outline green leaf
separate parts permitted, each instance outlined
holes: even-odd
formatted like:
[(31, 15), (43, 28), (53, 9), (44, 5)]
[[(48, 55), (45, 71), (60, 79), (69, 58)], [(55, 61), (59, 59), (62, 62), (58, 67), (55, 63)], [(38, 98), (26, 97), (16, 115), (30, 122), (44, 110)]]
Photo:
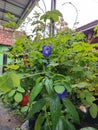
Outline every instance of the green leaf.
[(83, 91), (82, 93), (81, 90), (79, 93), (79, 97), (82, 99), (86, 98), (85, 97), (85, 92)]
[(85, 127), (87, 128), (82, 128), (79, 130), (98, 130), (92, 127)]
[(95, 99), (96, 98), (88, 93), (88, 95), (86, 95), (86, 100), (88, 104), (92, 104)]
[(43, 16), (42, 14), (41, 19), (44, 19), (45, 22), (47, 19), (51, 19), (55, 22), (57, 22), (59, 20), (59, 16), (62, 16), (61, 12), (57, 10), (52, 10), (54, 11), (47, 11)]
[(50, 101), (50, 110), (52, 123), (53, 130), (55, 130), (57, 125), (59, 121), (61, 109), (60, 105), (60, 101), (57, 95), (55, 95), (51, 97), (49, 103)]
[(49, 67), (52, 66), (50, 67), (55, 67), (59, 65), (59, 64), (52, 61), (49, 65)]
[(80, 123), (80, 121), (78, 113), (74, 105), (68, 98), (64, 98), (63, 101), (64, 104), (68, 111), (72, 116), (73, 121), (78, 124)]
[(66, 120), (67, 126), (68, 127), (67, 130), (76, 130), (75, 126), (70, 122), (71, 121)]
[(30, 101), (29, 99), (30, 106), (34, 100), (41, 91), (43, 87), (43, 83), (41, 82), (39, 83), (37, 83), (33, 88), (31, 91), (30, 96)]
[(13, 86), (16, 87), (20, 86), (20, 79), (18, 75), (17, 74), (13, 72), (9, 72), (11, 78), (13, 83)]
[(43, 78), (44, 77), (39, 77), (38, 79), (37, 77), (36, 84), (38, 84)]
[(42, 21), (38, 20), (37, 21), (33, 21), (32, 24), (33, 26), (37, 24), (44, 25), (44, 23)]
[(64, 129), (62, 130), (76, 130), (73, 124), (72, 125), (72, 121), (71, 123), (65, 116), (62, 116), (61, 118), (63, 122), (63, 125)]
[(58, 16), (62, 16), (62, 13), (58, 10), (53, 10), (52, 12)]
[(46, 101), (45, 99), (41, 99), (34, 104), (32, 106), (27, 116), (27, 119), (31, 118), (34, 114), (40, 111), (44, 105), (45, 105)]
[(51, 14), (50, 19), (51, 19), (55, 22), (56, 22), (60, 19), (59, 18), (56, 14)]
[(83, 88), (88, 86), (89, 84), (86, 82), (81, 82), (78, 84), (78, 88)]
[(14, 100), (18, 103), (22, 101), (23, 97), (24, 96), (20, 93), (16, 93), (14, 97)]
[(54, 88), (57, 93), (63, 93), (65, 89), (64, 86), (55, 86)]
[(98, 25), (94, 27), (94, 28), (95, 33), (98, 29)]
[(70, 82), (66, 82), (65, 80), (64, 85), (68, 92), (71, 92), (72, 90), (72, 86), (71, 88)]
[(60, 118), (56, 127), (56, 130), (64, 130), (63, 123), (61, 119)]
[(21, 108), (21, 111), (22, 113), (27, 112), (27, 111), (29, 107), (27, 106), (25, 106)]
[(19, 66), (17, 65), (7, 65), (7, 68), (14, 70), (20, 69), (19, 68)]
[(11, 97), (15, 94), (16, 90), (12, 90), (8, 93), (8, 97)]
[(71, 81), (71, 77), (70, 76), (66, 76), (65, 79), (66, 82), (70, 82)]
[(4, 92), (8, 92), (9, 91), (15, 87), (20, 86), (20, 79), (18, 75), (16, 73), (12, 72), (8, 72), (6, 73), (2, 76), (0, 78), (0, 90)]
[(72, 68), (72, 70), (77, 72), (78, 71), (83, 71), (83, 67), (79, 66), (76, 66)]
[(5, 23), (4, 22), (3, 26), (13, 29), (17, 29), (18, 27), (17, 23), (13, 22), (14, 21), (10, 21)]
[(72, 85), (72, 88), (77, 88), (75, 87), (80, 88), (84, 88), (88, 86), (89, 84), (86, 82), (80, 82), (80, 83)]
[(85, 77), (86, 75), (88, 79), (93, 79), (93, 72), (91, 71), (86, 71), (85, 73)]
[(17, 88), (17, 92), (18, 90), (19, 92), (24, 93), (26, 91), (21, 87), (20, 86)]
[(5, 14), (5, 16), (11, 20), (13, 19), (14, 21), (15, 17), (13, 14), (12, 14), (8, 12), (8, 13)]
[(98, 109), (97, 105), (93, 103), (89, 110), (90, 114), (92, 117), (92, 118), (96, 118), (97, 117)]
[(41, 130), (42, 126), (45, 116), (44, 116), (41, 114), (40, 113), (35, 123), (34, 130)]
[(50, 94), (53, 92), (53, 81), (50, 79), (46, 78), (44, 82), (45, 84), (46, 89), (49, 95)]

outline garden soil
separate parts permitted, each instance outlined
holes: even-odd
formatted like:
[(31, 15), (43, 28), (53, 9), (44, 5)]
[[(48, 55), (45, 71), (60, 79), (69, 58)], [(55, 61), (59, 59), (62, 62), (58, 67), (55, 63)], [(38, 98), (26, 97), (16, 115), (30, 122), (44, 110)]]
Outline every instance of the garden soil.
[(4, 106), (0, 101), (0, 130), (18, 130), (16, 128), (20, 127), (22, 123), (9, 109), (4, 107)]

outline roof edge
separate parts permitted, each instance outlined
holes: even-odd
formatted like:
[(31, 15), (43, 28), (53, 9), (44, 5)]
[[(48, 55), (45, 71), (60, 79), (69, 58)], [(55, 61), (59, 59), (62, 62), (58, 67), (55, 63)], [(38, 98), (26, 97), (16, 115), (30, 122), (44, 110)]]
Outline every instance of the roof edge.
[(25, 21), (25, 19), (29, 14), (34, 7), (35, 7), (37, 1), (38, 2), (41, 0), (30, 0), (24, 10), (20, 18), (17, 22), (18, 25), (20, 21), (24, 19)]
[(81, 32), (82, 32), (92, 29), (96, 26), (98, 25), (98, 20), (96, 20), (94, 21), (80, 27), (75, 30)]

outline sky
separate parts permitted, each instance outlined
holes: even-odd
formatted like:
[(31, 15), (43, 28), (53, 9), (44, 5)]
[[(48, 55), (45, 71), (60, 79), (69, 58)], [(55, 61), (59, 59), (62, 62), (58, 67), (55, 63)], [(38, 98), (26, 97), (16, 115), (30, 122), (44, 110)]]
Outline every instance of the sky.
[[(76, 16), (78, 15), (77, 20), (76, 22), (79, 23), (75, 25), (76, 28), (84, 25), (93, 21), (98, 20), (98, 0), (57, 0), (56, 7), (56, 9), (60, 11), (63, 15), (64, 19), (68, 24), (68, 27), (73, 28), (73, 26), (75, 22)], [(40, 7), (45, 11), (45, 9), (43, 1), (45, 2), (46, 7), (47, 11), (51, 9), (51, 0), (40, 0), (39, 3)], [(36, 6), (31, 12), (28, 17), (31, 17), (29, 18), (33, 17), (34, 10), (35, 11), (40, 11), (41, 13), (41, 10)], [(30, 32), (32, 31), (30, 24), (27, 24), (25, 27), (25, 31), (29, 33)], [(68, 3), (71, 2), (71, 4)]]
[(62, 3), (71, 2), (76, 8), (78, 12), (78, 17), (77, 22), (80, 23), (76, 26), (78, 27), (82, 26), (88, 23), (98, 19), (98, 14), (97, 16), (98, 8), (98, 0), (68, 0), (70, 1), (66, 0), (58, 0), (57, 8), (62, 12), (65, 20), (67, 22), (70, 28), (71, 27), (72, 29), (75, 19), (76, 15), (76, 11), (74, 7), (70, 4), (66, 4), (62, 6)]

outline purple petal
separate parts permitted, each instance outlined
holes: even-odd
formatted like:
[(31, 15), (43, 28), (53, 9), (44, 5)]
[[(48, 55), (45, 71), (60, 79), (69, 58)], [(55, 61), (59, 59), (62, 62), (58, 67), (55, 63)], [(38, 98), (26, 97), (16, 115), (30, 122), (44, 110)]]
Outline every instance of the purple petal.
[(48, 57), (51, 55), (52, 50), (51, 46), (43, 46), (42, 51), (43, 56)]
[(63, 93), (58, 93), (59, 98), (61, 98), (61, 99), (66, 97), (67, 95), (67, 91), (65, 89)]

